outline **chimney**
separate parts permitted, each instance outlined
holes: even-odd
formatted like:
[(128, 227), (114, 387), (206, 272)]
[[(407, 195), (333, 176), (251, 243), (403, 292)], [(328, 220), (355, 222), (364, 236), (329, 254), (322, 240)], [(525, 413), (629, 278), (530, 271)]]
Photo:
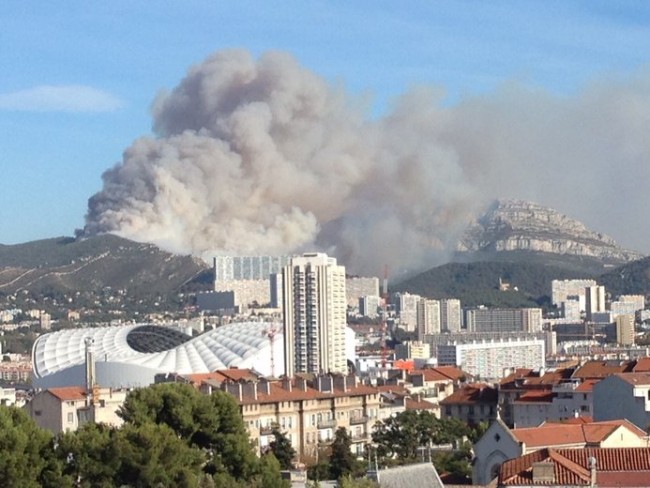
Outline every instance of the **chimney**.
[(263, 378), (259, 380), (259, 391), (264, 394), (269, 395), (271, 394), (271, 385), (269, 381), (265, 378)]
[(222, 385), (225, 389), (225, 391), (232, 395), (241, 402), (243, 400), (242, 383), (234, 383), (230, 381), (226, 381)]
[(282, 380), (282, 388), (290, 392), (292, 391), (292, 383), (291, 379), (285, 376)]
[(544, 484), (555, 483), (554, 466), (553, 462), (535, 462), (532, 466), (532, 470), (533, 484)]
[(257, 400), (257, 383), (253, 381), (249, 381), (244, 383), (240, 383), (241, 389), (242, 387), (242, 392), (243, 396), (250, 397), (251, 397), (255, 400)]
[(595, 457), (591, 456), (588, 459), (588, 464), (590, 472), (590, 487), (595, 487), (597, 482), (596, 477), (597, 461)]
[(307, 390), (307, 380), (303, 377), (297, 377), (296, 381), (296, 385), (301, 391), (306, 392)]
[(330, 392), (333, 388), (331, 375), (327, 374), (319, 374), (316, 379), (316, 383), (317, 389), (321, 392)]
[(342, 375), (337, 375), (333, 378), (334, 382), (334, 388), (337, 389), (341, 390), (344, 392), (348, 391), (347, 390), (347, 385), (346, 376)]

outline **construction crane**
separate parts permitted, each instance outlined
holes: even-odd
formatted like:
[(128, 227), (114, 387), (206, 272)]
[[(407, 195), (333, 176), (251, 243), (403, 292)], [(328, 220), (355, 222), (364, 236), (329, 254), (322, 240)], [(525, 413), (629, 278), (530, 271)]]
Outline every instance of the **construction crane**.
[(262, 331), (262, 335), (264, 335), (268, 338), (270, 346), (271, 375), (273, 377), (275, 377), (275, 370), (274, 347), (274, 343), (276, 334), (281, 330), (274, 326), (270, 325)]

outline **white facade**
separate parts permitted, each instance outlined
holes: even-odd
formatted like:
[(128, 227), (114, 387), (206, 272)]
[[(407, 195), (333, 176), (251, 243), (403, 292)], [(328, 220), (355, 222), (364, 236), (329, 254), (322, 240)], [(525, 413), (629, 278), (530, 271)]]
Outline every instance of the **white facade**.
[(539, 308), (523, 308), (513, 309), (491, 308), (466, 309), (465, 321), (468, 332), (512, 332), (516, 331), (531, 332), (538, 332), (542, 330), (542, 310)]
[(444, 299), (440, 300), (441, 329), (445, 332), (455, 333), (461, 331), (462, 319), (462, 314), (461, 303), (459, 299), (455, 299)]
[(437, 349), (438, 365), (454, 365), (471, 375), (485, 380), (490, 379), (500, 379), (507, 368), (522, 368), (539, 369), (545, 367), (545, 341), (541, 339), (534, 339), (518, 340), (506, 340), (477, 342), (462, 344), (453, 344), (439, 345)]
[[(268, 280), (270, 274), (279, 273), (284, 266), (288, 263), (290, 258), (286, 256), (219, 256), (214, 258), (213, 263), (215, 286), (217, 282), (228, 281), (251, 280)], [(215, 288), (215, 291), (222, 291)]]
[(379, 311), (381, 304), (381, 298), (378, 296), (363, 296), (359, 297), (359, 311), (360, 315), (365, 316), (371, 318), (375, 318), (379, 315)]
[(407, 331), (411, 332), (416, 330), (417, 322), (417, 317), (418, 303), (421, 298), (421, 296), (408, 293), (399, 293), (395, 295), (397, 302), (397, 309), (401, 326)]
[(359, 277), (355, 276), (346, 278), (346, 293), (347, 305), (351, 307), (356, 307), (360, 298), (366, 296), (375, 296), (379, 297), (379, 279), (376, 277)]
[(337, 265), (336, 260), (322, 253), (309, 253), (299, 257), (292, 258), (291, 263), (283, 268), (283, 320), (285, 359), (285, 373), (291, 377), (296, 373), (347, 372), (346, 345), (347, 304), (345, 270), (344, 266)]
[(585, 311), (585, 290), (587, 287), (596, 286), (596, 281), (591, 279), (572, 279), (568, 280), (553, 280), (551, 286), (552, 303), (557, 307), (561, 307), (562, 303), (570, 299), (578, 300), (581, 311)]
[(622, 314), (615, 317), (616, 334), (616, 343), (623, 346), (630, 346), (635, 344), (635, 314)]
[(440, 302), (437, 300), (423, 298), (419, 300), (417, 307), (417, 328), (418, 340), (423, 341), (425, 334), (439, 334), (441, 330)]
[[(147, 386), (153, 383), (156, 373), (177, 373), (181, 374), (202, 373), (233, 367), (254, 369), (263, 375), (280, 375), (284, 373), (284, 353), (281, 324), (258, 322), (230, 323), (194, 337), (187, 336), (164, 326), (137, 325), (75, 329), (68, 329), (39, 336), (32, 349), (33, 372), (33, 383), (35, 387), (45, 388), (65, 386), (85, 385), (85, 357), (84, 342), (87, 337), (94, 341), (97, 383), (103, 386), (116, 388), (123, 387)], [(272, 344), (267, 335), (269, 328), (277, 329), (277, 334)], [(135, 338), (144, 347), (139, 350), (133, 347)], [(170, 334), (173, 338), (165, 342), (165, 336)], [(272, 357), (274, 361), (275, 371), (271, 368)]]

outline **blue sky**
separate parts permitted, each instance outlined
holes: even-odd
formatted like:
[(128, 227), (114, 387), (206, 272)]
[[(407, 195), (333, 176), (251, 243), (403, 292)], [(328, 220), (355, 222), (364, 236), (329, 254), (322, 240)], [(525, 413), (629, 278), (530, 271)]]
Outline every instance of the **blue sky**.
[(141, 135), (151, 133), (150, 104), (158, 92), (174, 88), (190, 66), (217, 50), (241, 46), (256, 55), (268, 50), (288, 51), (310, 70), (356, 95), (368, 95), (371, 116), (380, 115), (396, 96), (415, 85), (434, 85), (445, 91), (445, 104), (453, 105), (470, 96), (492, 92), (505, 83), (515, 82), (569, 97), (590, 83), (603, 79), (623, 79), (648, 70), (650, 59), (650, 3), (639, 1), (456, 1), (452, 2), (324, 1), (236, 2), (191, 0), (172, 2), (139, 2), (115, 0), (108, 2), (57, 1), (0, 3), (0, 160), (2, 179), (0, 194), (0, 243), (11, 244), (72, 233), (83, 225), (88, 198), (102, 188), (101, 174), (122, 159), (122, 151)]

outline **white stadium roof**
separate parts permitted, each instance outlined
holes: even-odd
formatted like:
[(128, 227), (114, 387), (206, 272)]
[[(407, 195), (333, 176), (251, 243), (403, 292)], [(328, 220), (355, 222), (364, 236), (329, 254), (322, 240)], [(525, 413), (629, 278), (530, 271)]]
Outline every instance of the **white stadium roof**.
[[(264, 375), (282, 375), (284, 371), (283, 337), (281, 324), (264, 322), (244, 322), (225, 325), (192, 338), (177, 328), (147, 324), (77, 329), (68, 329), (43, 335), (36, 340), (32, 352), (34, 387), (46, 387), (85, 385), (85, 338), (92, 338), (97, 381), (98, 385), (116, 387), (145, 386), (154, 382), (155, 375), (161, 373), (177, 373), (182, 374), (205, 373), (233, 367), (254, 369)], [(267, 331), (272, 328), (277, 331), (272, 344), (267, 336)], [(270, 370), (273, 356), (274, 372)]]

